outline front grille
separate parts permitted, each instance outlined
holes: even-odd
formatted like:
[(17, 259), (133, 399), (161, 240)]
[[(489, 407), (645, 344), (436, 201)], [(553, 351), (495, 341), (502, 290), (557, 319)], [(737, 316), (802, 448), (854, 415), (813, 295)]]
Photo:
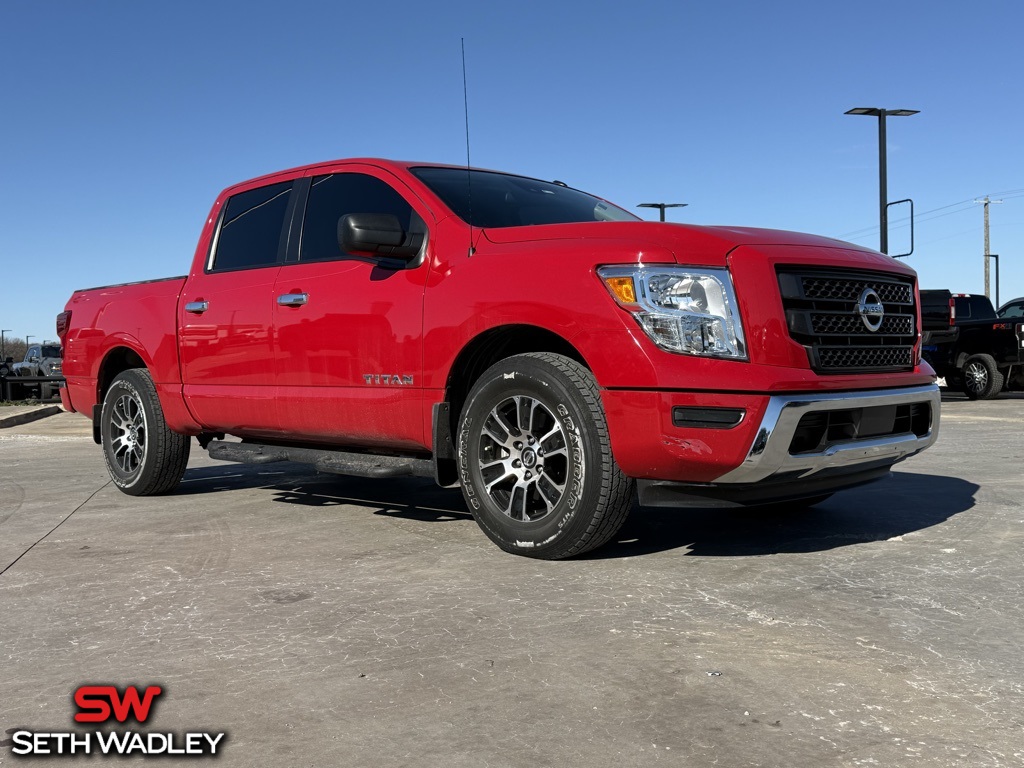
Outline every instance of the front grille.
[[(865, 286), (865, 280), (847, 277), (835, 278), (825, 278), (803, 277), (803, 287), (805, 298), (812, 299), (851, 301), (856, 302)], [(895, 283), (885, 282), (876, 286), (872, 285), (883, 302), (890, 302), (906, 304), (912, 304), (913, 290), (911, 285), (903, 283)]]
[[(779, 270), (778, 280), (790, 336), (806, 348), (811, 368), (822, 373), (878, 372), (908, 370), (914, 367), (914, 347), (917, 337), (913, 279), (886, 273), (785, 267)], [(872, 305), (876, 296), (884, 314), (869, 313), (866, 318), (860, 314), (859, 307), (862, 298)]]
[[(811, 313), (812, 332), (817, 335), (841, 335), (845, 336), (864, 332), (866, 327), (858, 314)], [(914, 317), (910, 315), (885, 316), (877, 333), (885, 335), (912, 335), (914, 328)]]
[(912, 363), (912, 348), (904, 347), (818, 347), (816, 351), (821, 367), (827, 369), (899, 368), (910, 367)]

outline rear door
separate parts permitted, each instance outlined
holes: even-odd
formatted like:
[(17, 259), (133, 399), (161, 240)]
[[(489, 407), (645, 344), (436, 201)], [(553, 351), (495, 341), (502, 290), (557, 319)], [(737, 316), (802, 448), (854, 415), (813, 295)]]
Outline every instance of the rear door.
[[(375, 167), (351, 163), (307, 176), (308, 196), (296, 219), (302, 221), (301, 236), (278, 275), (273, 309), (278, 340), (276, 365), (279, 394), (278, 406), (283, 427), (306, 438), (328, 443), (419, 450), (430, 444), (424, 435), (422, 391), (422, 307), (430, 244), (427, 222), (434, 220), (426, 207), (400, 180)], [(343, 252), (338, 243), (338, 226), (341, 216), (358, 213), (394, 214), (406, 231), (427, 233), (418, 257), (406, 265)]]
[(286, 249), (295, 204), (293, 179), (284, 179), (240, 189), (222, 203), (219, 218), (206, 261), (195, 266), (183, 290), (178, 309), (179, 342), (185, 401), (197, 421), (209, 429), (256, 436), (276, 434), (279, 424), (275, 401), (273, 325), (274, 286)]

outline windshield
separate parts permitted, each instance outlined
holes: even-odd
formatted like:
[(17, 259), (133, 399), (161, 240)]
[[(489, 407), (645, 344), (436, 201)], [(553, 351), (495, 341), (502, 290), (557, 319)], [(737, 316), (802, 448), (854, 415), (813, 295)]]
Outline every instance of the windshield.
[(61, 348), (57, 346), (42, 346), (42, 358), (57, 358), (61, 357)]
[(497, 228), (544, 224), (604, 221), (640, 221), (639, 217), (601, 199), (563, 185), (524, 177), (494, 172), (451, 168), (421, 167), (411, 169), (412, 173), (425, 184), (462, 219), (474, 227)]

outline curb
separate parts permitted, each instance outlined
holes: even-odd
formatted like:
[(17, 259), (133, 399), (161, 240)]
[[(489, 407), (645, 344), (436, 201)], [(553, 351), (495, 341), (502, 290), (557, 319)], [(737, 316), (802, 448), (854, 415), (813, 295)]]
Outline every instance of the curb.
[(17, 426), (60, 413), (63, 409), (59, 406), (55, 405), (40, 407), (30, 411), (0, 418), (0, 429)]

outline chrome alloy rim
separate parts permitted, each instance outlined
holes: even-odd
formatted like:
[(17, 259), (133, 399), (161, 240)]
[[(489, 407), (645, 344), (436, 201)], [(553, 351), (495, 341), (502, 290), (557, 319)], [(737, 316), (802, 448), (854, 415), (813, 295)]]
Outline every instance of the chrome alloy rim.
[(568, 436), (572, 433), (565, 422), (540, 401), (528, 396), (517, 395), (505, 399), (492, 409), (482, 423), (479, 446), (479, 469), (487, 496), (500, 511), (514, 521), (537, 522), (548, 516), (565, 494), (570, 475), (570, 467), (575, 463), (574, 475), (582, 479), (584, 467), (582, 454), (577, 452), (575, 458), (570, 456)]
[(965, 372), (965, 376), (968, 386), (972, 392), (977, 393), (983, 391), (988, 383), (988, 372), (984, 365), (977, 363), (972, 363), (967, 368)]
[(140, 401), (132, 394), (122, 394), (115, 403), (111, 415), (111, 443), (114, 460), (122, 472), (129, 474), (136, 472), (144, 460), (147, 444), (147, 428), (145, 414)]

